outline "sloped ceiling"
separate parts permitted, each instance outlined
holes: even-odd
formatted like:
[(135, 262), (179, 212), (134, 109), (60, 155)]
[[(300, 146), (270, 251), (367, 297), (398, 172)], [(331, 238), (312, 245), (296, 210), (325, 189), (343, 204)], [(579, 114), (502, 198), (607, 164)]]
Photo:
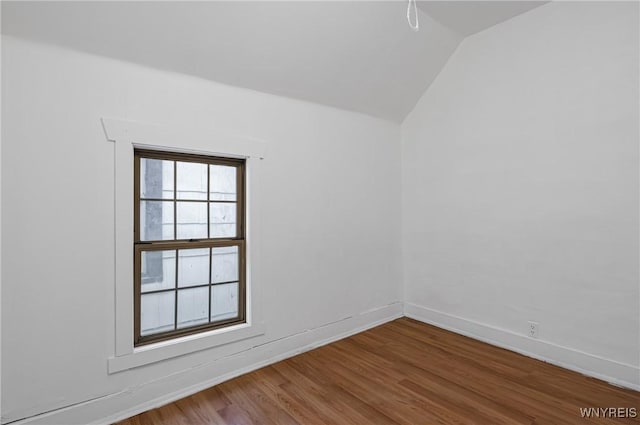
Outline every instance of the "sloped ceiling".
[(418, 1), (418, 7), (437, 21), (464, 36), (468, 36), (497, 24), (539, 6), (548, 1), (479, 1)]
[[(464, 37), (535, 6), (537, 2), (464, 2), (458, 5), (447, 2), (431, 2), (419, 4), (420, 32), (414, 32), (407, 26), (405, 1), (372, 2), (356, 1), (247, 2), (231, 1), (199, 2), (52, 2), (22, 2), (2, 1), (2, 33), (137, 63), (161, 69), (183, 73), (227, 84), (309, 101), (367, 114), (400, 123), (433, 80)], [(527, 3), (527, 7), (516, 7), (512, 3)]]

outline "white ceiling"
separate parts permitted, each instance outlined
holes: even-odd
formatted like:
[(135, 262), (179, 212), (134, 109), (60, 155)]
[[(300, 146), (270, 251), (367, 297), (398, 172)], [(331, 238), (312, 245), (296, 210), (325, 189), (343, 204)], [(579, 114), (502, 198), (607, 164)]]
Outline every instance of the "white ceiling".
[(442, 24), (463, 35), (467, 36), (478, 32), (523, 13), (540, 5), (549, 1), (479, 1), (420, 1), (418, 5), (420, 9)]
[(366, 1), (242, 2), (237, 1), (195, 2), (148, 1), (144, 2), (12, 2), (2, 1), (2, 33), (64, 46), (91, 53), (120, 59), (158, 68), (192, 75), (227, 84), (314, 102), (363, 113), (397, 122), (402, 121), (439, 72), (465, 35), (473, 33), (534, 7), (540, 3), (515, 1), (477, 2), (420, 2), (420, 32), (412, 32), (406, 22), (406, 3), (402, 1)]

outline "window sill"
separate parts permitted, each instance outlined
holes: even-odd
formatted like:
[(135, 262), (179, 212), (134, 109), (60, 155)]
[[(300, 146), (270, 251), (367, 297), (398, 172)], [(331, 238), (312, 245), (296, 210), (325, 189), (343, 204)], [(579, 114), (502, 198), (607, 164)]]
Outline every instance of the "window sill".
[(216, 347), (259, 336), (265, 333), (265, 324), (249, 324), (245, 323), (211, 331), (160, 342), (135, 348), (132, 353), (108, 358), (108, 373), (111, 374), (161, 361), (207, 349)]

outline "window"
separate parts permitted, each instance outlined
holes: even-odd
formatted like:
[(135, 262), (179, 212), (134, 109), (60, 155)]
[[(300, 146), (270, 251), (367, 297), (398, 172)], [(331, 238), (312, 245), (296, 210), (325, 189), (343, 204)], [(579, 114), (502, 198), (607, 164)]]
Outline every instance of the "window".
[(198, 155), (135, 149), (134, 157), (134, 345), (141, 345), (246, 322), (245, 170), (245, 160)]
[[(108, 373), (113, 374), (183, 355), (211, 349), (214, 357), (226, 351), (217, 350), (232, 344), (244, 347), (251, 344), (250, 339), (264, 335), (266, 327), (263, 316), (262, 287), (262, 232), (261, 211), (263, 200), (262, 182), (268, 147), (266, 141), (185, 127), (167, 126), (107, 118), (101, 119), (107, 142), (113, 143), (115, 169), (113, 175), (115, 205), (113, 243), (115, 247), (113, 261), (114, 270), (113, 281), (113, 352), (108, 358)], [(136, 157), (138, 152), (145, 158), (170, 161), (208, 163), (215, 156), (226, 166), (242, 166), (241, 178), (236, 180), (236, 193), (237, 211), (242, 211), (240, 240), (234, 241), (244, 246), (240, 254), (239, 285), (239, 317), (235, 323), (212, 325), (207, 332), (198, 329), (185, 330), (161, 337), (156, 334), (143, 335), (136, 331), (136, 325), (141, 289), (137, 298), (134, 288), (143, 286), (141, 272), (135, 273), (136, 233), (134, 229), (139, 227), (140, 215), (140, 159)], [(159, 280), (162, 272), (157, 259), (145, 264), (147, 280)], [(184, 152), (200, 159), (194, 161), (186, 161), (184, 156), (176, 157), (170, 152)], [(148, 240), (139, 244), (141, 251), (155, 241)], [(176, 195), (161, 199), (167, 202), (178, 200)], [(213, 238), (215, 243), (225, 240)], [(138, 262), (140, 269), (142, 260), (140, 255)], [(164, 243), (172, 243), (177, 241), (168, 240)], [(238, 160), (225, 158), (243, 158)]]

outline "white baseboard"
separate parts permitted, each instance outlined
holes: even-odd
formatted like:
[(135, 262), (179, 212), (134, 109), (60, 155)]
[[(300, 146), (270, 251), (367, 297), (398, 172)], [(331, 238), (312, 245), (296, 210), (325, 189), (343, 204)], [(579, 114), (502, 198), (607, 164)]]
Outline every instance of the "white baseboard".
[(347, 337), (403, 316), (403, 302), (396, 302), (286, 337), (263, 344), (244, 351), (223, 357), (197, 367), (113, 394), (14, 422), (11, 425), (84, 425), (89, 424), (96, 425), (109, 424), (180, 399), (225, 381), (310, 350)]
[(640, 391), (640, 367), (619, 362), (539, 339), (534, 339), (510, 331), (449, 314), (422, 306), (410, 303), (405, 303), (405, 316), (429, 324), (496, 346), (512, 351), (592, 377), (606, 381), (614, 385)]

